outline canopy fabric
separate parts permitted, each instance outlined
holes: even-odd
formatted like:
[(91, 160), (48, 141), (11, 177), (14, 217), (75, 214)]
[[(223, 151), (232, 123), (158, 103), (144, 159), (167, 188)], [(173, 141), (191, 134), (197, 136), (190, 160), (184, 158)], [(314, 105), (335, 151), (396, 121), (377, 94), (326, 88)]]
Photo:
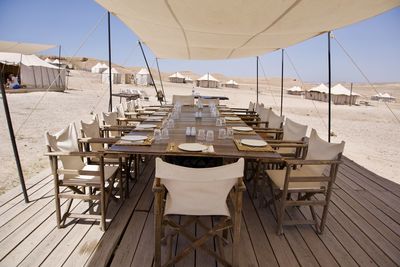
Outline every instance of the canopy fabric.
[(55, 45), (36, 44), (32, 43), (13, 42), (7, 41), (0, 41), (0, 52), (16, 53), (27, 54), (33, 54), (42, 51), (50, 49), (55, 47)]
[(220, 81), (215, 78), (210, 74), (206, 74), (197, 79), (199, 81), (203, 81), (201, 80), (206, 81), (214, 81), (218, 82)]
[(360, 94), (353, 92), (351, 92), (351, 91), (340, 84), (338, 84), (333, 87), (332, 86), (331, 93), (333, 95), (344, 95), (351, 96), (349, 95), (356, 96), (360, 96)]
[(234, 85), (238, 85), (238, 83), (237, 82), (233, 80), (230, 80), (228, 81), (224, 84), (228, 84), (229, 86), (229, 84)]
[[(118, 74), (119, 73), (115, 68), (111, 68), (111, 75), (112, 74)], [(108, 74), (110, 71), (109, 72), (110, 69), (108, 68), (101, 73), (106, 74)]]
[(238, 0), (192, 0), (182, 1), (176, 0), (154, 1), (130, 0), (95, 0), (128, 26), (150, 48), (157, 58), (184, 59), (225, 59), (246, 57), (259, 55), (290, 46), (326, 32), (358, 22), (377, 15), (400, 5), (400, 0), (333, 0), (329, 1), (295, 0), (280, 1), (272, 0), (254, 0), (250, 1)]
[(181, 73), (177, 72), (169, 76), (169, 78), (176, 78), (185, 79), (185, 75), (184, 77)]
[(329, 88), (325, 85), (321, 83), (321, 84), (308, 90), (310, 92), (317, 92), (324, 93), (328, 94), (329, 92)]
[(136, 74), (139, 75), (149, 75), (149, 73), (147, 69), (143, 68)]
[(29, 67), (32, 66), (38, 66), (56, 69), (58, 69), (59, 68), (55, 66), (46, 62), (35, 55), (25, 55), (18, 53), (8, 53), (0, 52), (0, 62), (6, 64), (13, 65), (17, 65), (20, 63)]
[(291, 88), (286, 90), (289, 91), (298, 92), (302, 92), (302, 89), (298, 86), (294, 86)]

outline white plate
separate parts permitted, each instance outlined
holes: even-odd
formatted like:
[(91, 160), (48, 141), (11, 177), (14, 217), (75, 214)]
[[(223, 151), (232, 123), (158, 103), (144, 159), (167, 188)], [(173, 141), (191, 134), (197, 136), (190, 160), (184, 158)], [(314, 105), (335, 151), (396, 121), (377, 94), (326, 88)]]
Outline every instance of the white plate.
[(249, 127), (232, 127), (233, 130), (244, 132), (248, 132), (253, 131), (253, 128)]
[(246, 139), (241, 139), (241, 144), (249, 146), (258, 147), (263, 147), (267, 145), (267, 143), (266, 142), (262, 140)]
[(183, 143), (179, 145), (178, 148), (185, 151), (198, 152), (200, 152), (206, 150), (208, 147), (202, 144), (196, 143)]
[(225, 117), (225, 120), (230, 121), (239, 121), (242, 120), (238, 117)]
[(144, 129), (155, 128), (158, 126), (154, 124), (141, 124), (136, 127), (136, 128), (140, 128)]
[(123, 136), (122, 135), (121, 140), (132, 141), (142, 141), (147, 139), (148, 138), (147, 136), (137, 135), (126, 135), (128, 136)]
[(158, 112), (155, 112), (151, 115), (157, 115), (162, 116), (167, 115), (167, 112), (162, 112), (156, 111)]
[(164, 117), (156, 116), (151, 116), (147, 118), (146, 121), (161, 121), (163, 118)]

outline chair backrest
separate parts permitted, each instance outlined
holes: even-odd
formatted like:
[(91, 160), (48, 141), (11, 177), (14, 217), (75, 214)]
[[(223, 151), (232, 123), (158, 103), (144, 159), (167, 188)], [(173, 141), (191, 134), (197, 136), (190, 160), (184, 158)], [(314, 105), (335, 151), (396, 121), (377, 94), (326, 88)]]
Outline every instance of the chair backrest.
[(257, 113), (261, 121), (266, 122), (269, 120), (269, 115), (271, 111), (271, 108), (269, 108), (259, 107)]
[[(315, 129), (312, 129), (309, 141), (307, 154), (305, 160), (333, 160), (337, 159), (339, 154), (343, 152), (345, 143), (343, 140), (341, 143), (330, 143), (325, 141), (319, 137)], [(314, 166), (306, 166), (313, 170), (313, 171), (319, 175), (322, 175), (327, 167), (328, 166), (322, 165), (316, 165)]]
[(257, 114), (260, 114), (262, 108), (264, 108), (264, 104), (263, 103), (259, 104), (261, 103), (256, 103), (255, 106), (255, 110)]
[(118, 118), (125, 118), (125, 110), (121, 102), (120, 104), (116, 105), (116, 111), (118, 114)]
[(118, 124), (117, 120), (118, 116), (118, 113), (116, 112), (108, 112), (106, 113), (104, 112), (102, 113), (103, 117), (103, 121), (105, 125), (116, 126)]
[[(100, 138), (100, 130), (98, 116), (96, 115), (93, 120), (88, 123), (86, 123), (82, 121), (81, 122), (82, 131), (84, 135), (84, 137), (96, 138)], [(94, 151), (100, 151), (104, 149), (103, 144), (97, 143), (90, 143), (91, 150)]]
[(135, 107), (135, 102), (133, 100), (129, 100), (131, 101), (127, 102), (127, 111), (130, 112), (135, 112), (136, 108)]
[(127, 102), (126, 101), (122, 101), (121, 104), (124, 111), (128, 111)]
[(173, 95), (172, 103), (175, 104), (179, 102), (180, 104), (185, 105), (194, 105), (194, 96), (192, 95)]
[(199, 98), (200, 103), (201, 103), (205, 105), (210, 105), (214, 104), (215, 105), (219, 105), (219, 99), (213, 99)]
[(183, 167), (167, 163), (156, 157), (156, 172), (155, 177), (161, 179), (161, 183), (168, 189), (167, 202), (165, 210), (165, 214), (198, 215), (222, 215), (229, 216), (229, 211), (226, 202), (227, 196), (234, 185), (243, 177), (244, 167), (244, 159), (242, 158), (235, 163), (218, 167), (208, 168), (191, 168)]
[(301, 141), (306, 135), (307, 130), (308, 126), (297, 123), (288, 118), (287, 117), (284, 125), (283, 128), (283, 136), (282, 140), (291, 141)]
[(255, 111), (255, 103), (254, 103), (250, 101), (249, 103), (248, 110), (249, 111)]
[(268, 120), (268, 128), (282, 128), (282, 124), (283, 124), (285, 118), (284, 116), (280, 116), (275, 113), (274, 113), (272, 109), (270, 109), (269, 116), (267, 122)]
[[(75, 125), (73, 122), (68, 127), (54, 134), (51, 134), (46, 130), (45, 135), (46, 144), (51, 151), (74, 152), (79, 152), (78, 141), (78, 136)], [(80, 169), (84, 167), (84, 163), (81, 157), (77, 156), (61, 156), (60, 159), (64, 168), (67, 169)], [(75, 175), (65, 175), (65, 177), (71, 176)]]

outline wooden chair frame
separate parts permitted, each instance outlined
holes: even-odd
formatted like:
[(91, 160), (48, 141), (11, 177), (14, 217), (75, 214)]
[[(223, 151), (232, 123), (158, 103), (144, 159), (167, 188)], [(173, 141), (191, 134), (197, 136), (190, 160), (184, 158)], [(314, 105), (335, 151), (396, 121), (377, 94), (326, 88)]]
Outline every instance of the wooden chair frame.
[[(231, 191), (228, 198), (231, 202), (234, 210), (231, 214), (233, 218), (222, 216), (221, 220), (217, 225), (210, 229), (198, 220), (199, 216), (189, 216), (190, 219), (183, 225), (178, 224), (168, 216), (164, 216), (164, 208), (166, 192), (165, 186), (161, 183), (161, 179), (156, 177), (153, 184), (153, 191), (155, 195), (154, 216), (155, 214), (155, 257), (154, 266), (158, 267), (163, 266), (172, 266), (181, 260), (191, 252), (196, 249), (202, 249), (208, 254), (212, 256), (220, 263), (225, 266), (239, 266), (239, 257), (240, 253), (239, 248), (241, 224), (242, 201), (243, 193), (246, 189), (243, 181), (243, 177), (239, 178), (238, 181)], [(205, 244), (209, 238), (216, 237), (220, 252), (222, 251), (221, 242), (225, 244), (227, 243), (228, 228), (233, 228), (233, 245), (232, 264), (227, 260), (222, 253), (219, 254), (208, 248)], [(179, 232), (192, 243), (186, 247), (177, 255), (173, 258), (171, 253), (172, 245), (172, 236)], [(196, 238), (189, 232), (185, 228), (193, 223), (196, 223), (206, 230), (206, 233), (200, 237)], [(170, 242), (169, 251), (169, 258), (167, 262), (162, 265), (161, 260), (161, 244), (166, 240)], [(168, 226), (172, 227), (175, 231), (165, 236), (165, 228)], [(222, 236), (218, 234), (222, 232)]]
[[(310, 224), (315, 226), (315, 229), (318, 234), (322, 234), (324, 229), (325, 224), (328, 213), (329, 204), (333, 186), (337, 175), (339, 165), (341, 164), (341, 159), (342, 153), (339, 153), (336, 160), (285, 160), (286, 170), (283, 190), (275, 185), (267, 172), (268, 184), (272, 198), (267, 202), (272, 202), (274, 206), (277, 219), (277, 234), (283, 234), (283, 225)], [(292, 169), (294, 169), (298, 166), (304, 166), (306, 165), (326, 165), (330, 166), (329, 175), (315, 176), (309, 176), (295, 177), (291, 176)], [(313, 220), (284, 220), (286, 208), (294, 206), (309, 206)], [(323, 182), (325, 185), (318, 189), (314, 188), (294, 189), (290, 189), (288, 185), (292, 182)], [(319, 223), (314, 207), (314, 206), (323, 206), (323, 210), (321, 219)], [(322, 200), (312, 198), (317, 194), (322, 194), (325, 198)], [(293, 194), (297, 194), (297, 199), (292, 198)]]

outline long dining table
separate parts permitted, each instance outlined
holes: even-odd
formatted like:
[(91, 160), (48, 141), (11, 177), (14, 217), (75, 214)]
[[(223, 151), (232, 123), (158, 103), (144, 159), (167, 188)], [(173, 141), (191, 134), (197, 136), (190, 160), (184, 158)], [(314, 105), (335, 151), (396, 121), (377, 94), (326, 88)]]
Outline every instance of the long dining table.
[[(178, 117), (174, 117), (174, 126), (168, 129), (168, 138), (163, 138), (159, 140), (154, 140), (154, 129), (157, 128), (167, 127), (167, 123), (163, 123), (163, 121), (171, 119), (171, 114), (172, 106), (156, 107), (148, 108), (155, 115), (149, 114), (148, 118), (141, 122), (141, 125), (151, 124), (156, 127), (153, 128), (139, 127), (131, 131), (128, 135), (148, 136), (148, 140), (141, 142), (131, 142), (121, 140), (110, 147), (109, 151), (133, 155), (176, 156), (218, 157), (225, 158), (236, 158), (272, 160), (276, 160), (282, 157), (269, 146), (263, 149), (242, 145), (240, 140), (245, 139), (263, 140), (255, 131), (245, 132), (233, 131), (233, 137), (227, 138), (219, 139), (219, 130), (231, 127), (247, 127), (246, 123), (240, 119), (230, 120), (228, 119), (237, 116), (227, 106), (217, 106), (220, 115), (214, 118), (210, 107), (206, 106), (201, 108), (195, 106), (181, 106)], [(199, 141), (196, 136), (190, 136), (186, 135), (186, 131), (187, 127), (196, 127), (196, 134), (199, 129), (210, 130), (214, 131), (214, 140), (210, 142), (204, 140)], [(212, 146), (212, 150), (193, 152), (179, 149), (179, 145), (185, 143), (200, 143)], [(216, 126), (217, 117), (226, 119), (226, 124), (222, 126)], [(202, 112), (201, 118), (196, 118), (196, 112)], [(151, 119), (155, 117), (159, 120)]]

